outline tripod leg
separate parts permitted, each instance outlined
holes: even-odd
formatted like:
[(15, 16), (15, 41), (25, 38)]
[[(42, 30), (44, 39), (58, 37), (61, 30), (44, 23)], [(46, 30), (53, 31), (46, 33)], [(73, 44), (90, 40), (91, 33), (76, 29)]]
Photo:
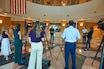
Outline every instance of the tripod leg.
[[(48, 49), (44, 48), (46, 49), (46, 56), (47, 54), (48, 55), (48, 51), (50, 55), (53, 62), (53, 60), (52, 53), (50, 47), (49, 48), (50, 44), (48, 44)], [(47, 56), (47, 57), (48, 57), (48, 56)]]
[(92, 66), (94, 61), (95, 60), (100, 49), (102, 44), (103, 40), (102, 40), (98, 49), (94, 58), (92, 62)]
[(55, 65), (57, 61), (61, 52), (61, 50), (58, 54), (58, 55), (56, 59), (55, 63)]
[(104, 69), (103, 64), (104, 66), (104, 46), (103, 44), (102, 50), (102, 54), (100, 62), (100, 68), (98, 69)]
[[(62, 46), (60, 47), (59, 45), (60, 49), (60, 50), (56, 59), (55, 63), (55, 65), (57, 61), (59, 57), (59, 56), (62, 51)], [(62, 53), (62, 54), (63, 54), (64, 53)]]
[(53, 62), (52, 53), (50, 49), (49, 52), (50, 50), (50, 55)]
[(96, 58), (101, 46), (99, 46), (99, 47), (94, 58), (92, 62), (92, 66), (93, 64), (93, 63)]

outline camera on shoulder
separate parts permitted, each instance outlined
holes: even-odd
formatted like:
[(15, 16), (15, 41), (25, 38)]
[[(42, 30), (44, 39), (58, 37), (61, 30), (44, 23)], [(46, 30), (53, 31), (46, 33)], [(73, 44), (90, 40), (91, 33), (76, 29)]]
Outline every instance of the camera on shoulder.
[(104, 31), (104, 21), (100, 20), (96, 23), (98, 24), (98, 28)]

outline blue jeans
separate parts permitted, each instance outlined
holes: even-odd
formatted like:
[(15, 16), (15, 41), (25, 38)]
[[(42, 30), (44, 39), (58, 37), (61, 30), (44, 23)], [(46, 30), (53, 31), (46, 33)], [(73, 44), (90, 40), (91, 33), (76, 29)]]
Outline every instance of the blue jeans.
[(65, 45), (65, 69), (69, 69), (69, 59), (68, 61), (69, 57), (70, 52), (71, 53), (72, 63), (72, 69), (76, 69), (76, 43), (72, 43), (66, 42)]
[[(88, 38), (86, 45), (86, 49), (90, 48), (90, 46), (91, 38)], [(88, 45), (89, 45), (89, 46), (88, 47)]]

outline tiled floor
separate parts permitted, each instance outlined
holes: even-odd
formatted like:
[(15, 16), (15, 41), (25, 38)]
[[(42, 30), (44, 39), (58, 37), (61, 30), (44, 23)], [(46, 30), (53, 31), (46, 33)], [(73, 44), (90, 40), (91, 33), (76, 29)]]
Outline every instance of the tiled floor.
[[(77, 43), (77, 51), (76, 49), (77, 57), (77, 69), (99, 69), (99, 64), (100, 64), (99, 60), (96, 60), (101, 57), (101, 52), (98, 53), (97, 57), (94, 61), (93, 66), (92, 63), (94, 56), (95, 58), (96, 51), (100, 43), (100, 40), (92, 40), (91, 45), (92, 46), (90, 51), (84, 51), (84, 49), (82, 49), (86, 46), (80, 42)], [(54, 48), (50, 50), (46, 53), (43, 54), (43, 58), (47, 58), (51, 60), (51, 67), (50, 65), (49, 69), (64, 69), (65, 64), (64, 63), (64, 55), (62, 54), (64, 54), (62, 50), (61, 51), (61, 46), (59, 45), (55, 45), (55, 47)], [(13, 63), (12, 61), (11, 63), (10, 63), (0, 66), (0, 69), (12, 69)], [(27, 46), (28, 49), (30, 46)], [(1, 59), (0, 61), (2, 61)]]

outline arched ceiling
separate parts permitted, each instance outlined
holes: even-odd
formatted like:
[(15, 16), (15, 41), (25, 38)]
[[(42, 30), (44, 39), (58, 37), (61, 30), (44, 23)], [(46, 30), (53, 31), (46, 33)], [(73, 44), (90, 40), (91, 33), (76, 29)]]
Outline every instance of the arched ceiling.
[[(26, 4), (27, 4), (26, 8), (27, 6), (26, 10), (27, 8), (27, 14), (25, 15), (12, 15), (8, 12), (10, 12), (10, 7), (8, 7), (9, 3), (7, 2), (10, 0), (2, 0), (0, 3), (0, 8), (4, 10), (0, 12), (2, 13), (0, 15), (7, 16), (13, 17), (12, 18), (12, 20), (20, 20), (29, 19), (43, 21), (48, 20), (53, 23), (58, 23), (62, 20), (67, 20), (65, 21), (72, 20), (78, 21), (79, 19), (83, 19), (87, 21), (94, 22), (98, 21), (100, 18), (104, 18), (104, 8), (103, 10), (104, 4), (104, 0), (93, 0), (89, 2), (81, 4), (70, 6), (47, 6), (34, 3), (28, 2), (28, 0)], [(4, 15), (5, 13), (4, 12), (8, 13), (5, 15)], [(3, 4), (4, 2), (4, 6)]]
[(79, 4), (85, 3), (90, 1), (92, 0), (27, 0), (27, 1), (39, 4), (43, 5), (52, 6), (66, 6)]
[[(104, 17), (104, 10), (103, 8), (104, 4), (104, 0), (92, 0), (92, 1), (85, 3), (76, 5), (68, 6), (60, 6), (62, 7), (58, 6), (48, 6), (36, 4), (28, 2), (27, 3), (27, 10), (30, 10), (28, 11), (27, 11), (27, 15), (31, 15), (29, 16), (33, 18), (33, 19), (37, 19), (38, 21), (38, 19), (43, 21), (46, 20), (50, 20), (52, 22), (56, 23), (61, 21), (62, 20), (68, 20), (66, 21), (70, 20), (74, 20), (76, 21), (80, 19), (84, 19), (88, 21), (92, 21), (95, 22), (99, 20), (99, 19)], [(32, 7), (34, 8), (31, 8)]]

